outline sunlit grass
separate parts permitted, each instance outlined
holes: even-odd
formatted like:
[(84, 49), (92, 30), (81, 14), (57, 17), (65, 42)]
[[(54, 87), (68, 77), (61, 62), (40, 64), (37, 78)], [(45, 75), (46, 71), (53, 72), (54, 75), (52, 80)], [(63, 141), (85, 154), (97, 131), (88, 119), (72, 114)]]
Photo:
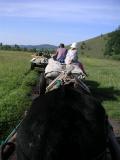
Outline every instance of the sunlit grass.
[(89, 77), (85, 80), (89, 81), (87, 82), (90, 87), (93, 94), (95, 96), (101, 101), (108, 114), (111, 118), (118, 119), (120, 119), (120, 62), (118, 61), (102, 59), (90, 58), (83, 57), (81, 58), (80, 58), (86, 69), (86, 70), (89, 75)]
[[(25, 110), (29, 107), (31, 103), (31, 99), (29, 95), (30, 95), (32, 86), (35, 84), (38, 76), (36, 72), (34, 71), (30, 71), (30, 62), (31, 57), (30, 53), (26, 52), (1, 51), (0, 52), (0, 126), (0, 130), (4, 127), (4, 123), (8, 127), (14, 123), (9, 123), (10, 121), (13, 122), (19, 119), (23, 114)], [(89, 77), (85, 79), (87, 84), (90, 88), (92, 93), (97, 99), (101, 101), (108, 114), (111, 118), (118, 119), (120, 119), (120, 66), (120, 62), (118, 61), (102, 59), (91, 58), (85, 57), (80, 57), (80, 61), (84, 64), (86, 70), (89, 75)]]
[(26, 109), (30, 106), (31, 102), (31, 100), (30, 95), (32, 86), (35, 85), (38, 76), (37, 72), (33, 71), (30, 71), (30, 64), (31, 54), (27, 52), (0, 51), (0, 130), (3, 130), (3, 128), (10, 127), (9, 125), (10, 123), (12, 127), (14, 121), (18, 121), (23, 114)]

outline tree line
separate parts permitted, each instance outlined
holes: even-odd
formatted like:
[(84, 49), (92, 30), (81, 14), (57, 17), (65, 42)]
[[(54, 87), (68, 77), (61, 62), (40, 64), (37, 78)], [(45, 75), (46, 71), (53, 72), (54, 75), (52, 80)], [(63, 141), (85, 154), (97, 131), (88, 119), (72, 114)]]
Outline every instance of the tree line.
[(104, 55), (110, 57), (114, 59), (120, 60), (120, 25), (116, 30), (108, 34), (108, 40), (106, 44), (105, 49)]
[(0, 46), (0, 50), (16, 51), (24, 51), (38, 53), (36, 54), (42, 55), (44, 53), (52, 54), (54, 51), (54, 49), (53, 49), (39, 48), (41, 49), (31, 48), (21, 47), (18, 45), (17, 44), (13, 45), (4, 45), (1, 41)]
[(9, 45), (5, 44), (7, 45), (3, 45), (2, 41), (0, 44), (0, 50), (5, 50), (18, 51), (27, 51), (29, 49), (25, 48), (22, 48), (18, 45), (17, 44), (10, 46), (12, 45)]

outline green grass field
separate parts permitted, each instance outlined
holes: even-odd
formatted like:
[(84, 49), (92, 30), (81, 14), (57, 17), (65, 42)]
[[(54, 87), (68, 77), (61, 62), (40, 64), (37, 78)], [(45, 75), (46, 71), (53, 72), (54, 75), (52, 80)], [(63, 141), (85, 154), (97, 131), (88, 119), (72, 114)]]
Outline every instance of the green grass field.
[(87, 85), (90, 87), (92, 93), (95, 97), (101, 101), (106, 110), (108, 114), (111, 118), (118, 119), (120, 120), (120, 81), (119, 83), (120, 77), (120, 62), (118, 61), (102, 59), (90, 58), (83, 57), (82, 59), (81, 57), (81, 61), (84, 65), (86, 70), (89, 75), (87, 79), (86, 80)]
[(0, 131), (2, 130), (4, 133), (4, 129), (8, 128), (14, 124), (15, 123), (16, 125), (16, 121), (19, 120), (26, 108), (30, 106), (31, 102), (31, 100), (30, 95), (32, 86), (36, 83), (37, 75), (38, 77), (37, 72), (33, 71), (30, 71), (30, 64), (31, 54), (27, 52), (23, 52), (5, 51), (0, 51)]
[[(26, 109), (30, 106), (31, 102), (31, 100), (30, 95), (32, 86), (36, 84), (38, 76), (37, 72), (34, 71), (30, 71), (30, 64), (31, 54), (27, 52), (22, 52), (4, 51), (0, 51), (0, 131), (2, 131), (5, 133), (4, 129), (8, 128), (12, 126), (16, 125)], [(120, 85), (119, 81), (120, 77), (120, 62), (112, 60), (83, 57), (80, 57), (81, 61), (84, 65), (86, 70), (89, 75), (90, 76), (86, 78), (86, 83), (91, 90), (92, 94), (99, 100), (101, 101), (109, 116), (114, 119), (119, 119), (120, 121)]]

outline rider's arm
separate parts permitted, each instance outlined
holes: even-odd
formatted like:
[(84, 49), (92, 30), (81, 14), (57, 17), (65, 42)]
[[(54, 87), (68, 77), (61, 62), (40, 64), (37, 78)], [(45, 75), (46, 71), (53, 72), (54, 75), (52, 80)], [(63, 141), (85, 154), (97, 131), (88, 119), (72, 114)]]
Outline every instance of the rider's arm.
[(56, 61), (58, 53), (58, 48), (55, 54), (54, 53), (53, 59), (55, 59)]

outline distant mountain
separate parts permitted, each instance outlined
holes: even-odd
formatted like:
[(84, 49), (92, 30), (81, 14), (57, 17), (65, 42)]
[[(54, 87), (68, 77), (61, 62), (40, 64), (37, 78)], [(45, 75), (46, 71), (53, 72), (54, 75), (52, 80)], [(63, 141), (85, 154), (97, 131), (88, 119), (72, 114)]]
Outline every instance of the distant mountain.
[(40, 49), (44, 48), (47, 49), (56, 49), (58, 47), (53, 45), (47, 44), (42, 44), (40, 45), (18, 45), (22, 48), (33, 49), (33, 48)]

